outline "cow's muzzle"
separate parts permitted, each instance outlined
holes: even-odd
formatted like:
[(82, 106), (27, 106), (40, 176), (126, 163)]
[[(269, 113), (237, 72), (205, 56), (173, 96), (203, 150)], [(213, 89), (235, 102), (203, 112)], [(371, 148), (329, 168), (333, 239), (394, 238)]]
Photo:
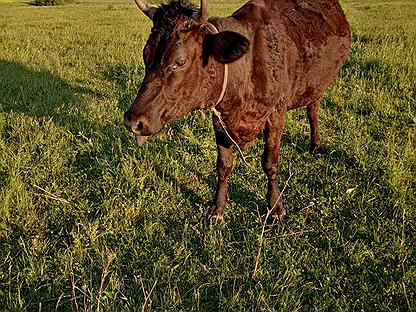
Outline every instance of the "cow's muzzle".
[(138, 144), (141, 145), (145, 144), (151, 136), (158, 132), (159, 127), (152, 125), (156, 123), (151, 122), (143, 115), (139, 116), (135, 116), (134, 112), (129, 111), (124, 114), (124, 122), (127, 129), (135, 135)]

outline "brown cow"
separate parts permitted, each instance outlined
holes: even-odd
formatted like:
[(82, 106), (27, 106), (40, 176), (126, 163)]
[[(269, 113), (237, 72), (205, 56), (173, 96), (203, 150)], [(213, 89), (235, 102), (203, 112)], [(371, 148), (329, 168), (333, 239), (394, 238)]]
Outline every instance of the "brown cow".
[(228, 195), (228, 183), (233, 167), (236, 144), (243, 148), (254, 142), (260, 133), (264, 132), (265, 148), (262, 160), (262, 166), (268, 178), (268, 205), (276, 217), (283, 218), (286, 214), (277, 182), (281, 140), (285, 125), (287, 111), (300, 107), (306, 107), (311, 129), (311, 153), (324, 153), (319, 137), (318, 118), (320, 103), (327, 89), (335, 80), (351, 49), (351, 30), (338, 0), (251, 0), (229, 17), (208, 19), (207, 0), (201, 0), (201, 11), (183, 1), (175, 1), (156, 7), (141, 0), (135, 0), (138, 6), (153, 22), (153, 28), (144, 50), (145, 76), (137, 97), (129, 111), (125, 115), (125, 124), (136, 136), (139, 143), (144, 143), (147, 138), (159, 132), (163, 126), (199, 109), (214, 109), (221, 114), (212, 116), (218, 149), (218, 182), (215, 201), (206, 218), (208, 222), (222, 218)]

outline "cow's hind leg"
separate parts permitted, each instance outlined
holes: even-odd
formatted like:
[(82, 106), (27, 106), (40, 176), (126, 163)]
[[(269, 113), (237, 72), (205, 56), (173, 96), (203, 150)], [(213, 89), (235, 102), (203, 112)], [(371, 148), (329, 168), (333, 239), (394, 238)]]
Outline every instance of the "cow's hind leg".
[[(214, 204), (210, 209), (205, 219), (205, 223), (208, 224), (216, 223), (218, 221), (222, 221), (224, 213), (224, 209), (228, 199), (229, 179), (232, 173), (234, 166), (234, 161), (235, 157), (234, 152), (234, 148), (232, 144), (219, 126), (215, 131), (216, 133), (216, 137), (218, 153), (217, 164), (217, 171), (218, 177), (217, 188), (215, 197)], [(214, 123), (215, 126), (215, 120)]]
[(326, 148), (322, 145), (321, 144), (320, 140), (319, 125), (319, 116), (320, 104), (322, 99), (319, 99), (319, 100), (307, 106), (307, 113), (310, 125), (311, 133), (311, 139), (310, 152), (317, 155), (323, 155), (327, 153), (327, 152)]
[(282, 220), (286, 214), (286, 211), (283, 206), (282, 194), (280, 192), (278, 185), (278, 178), (280, 155), (281, 142), (286, 120), (286, 112), (280, 112), (270, 120), (267, 123), (264, 133), (265, 139), (265, 144), (264, 153), (262, 159), (262, 166), (268, 178), (268, 185), (267, 198), (269, 209), (272, 209), (272, 214)]

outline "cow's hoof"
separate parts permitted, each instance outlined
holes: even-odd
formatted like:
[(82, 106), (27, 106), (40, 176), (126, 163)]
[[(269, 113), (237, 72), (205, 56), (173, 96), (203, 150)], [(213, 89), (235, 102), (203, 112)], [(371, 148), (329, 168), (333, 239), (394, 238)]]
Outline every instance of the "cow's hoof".
[(222, 224), (224, 221), (223, 211), (222, 211), (218, 209), (215, 206), (211, 208), (207, 214), (204, 219), (204, 224), (207, 226), (209, 226), (217, 224)]
[(274, 224), (275, 222), (275, 221), (279, 223), (283, 223), (287, 215), (286, 209), (284, 208), (282, 203), (281, 203), (272, 211), (271, 216)]
[(283, 201), (282, 194), (278, 189), (276, 184), (274, 184), (270, 189), (270, 185), (269, 184), (269, 188), (267, 196), (268, 208), (267, 214), (270, 219), (274, 224), (276, 220), (283, 221), (286, 215), (286, 211), (283, 205)]
[(311, 146), (310, 149), (310, 153), (318, 157), (324, 156), (328, 154), (328, 148), (323, 145), (318, 145), (316, 146)]

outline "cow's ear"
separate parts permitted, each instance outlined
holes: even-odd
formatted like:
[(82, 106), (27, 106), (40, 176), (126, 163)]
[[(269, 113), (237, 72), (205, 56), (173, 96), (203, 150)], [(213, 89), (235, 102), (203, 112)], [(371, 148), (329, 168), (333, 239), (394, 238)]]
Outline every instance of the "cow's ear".
[(208, 64), (209, 57), (212, 56), (219, 62), (225, 64), (231, 63), (237, 60), (247, 53), (249, 46), (249, 40), (241, 34), (235, 32), (229, 31), (225, 31), (217, 34), (207, 34), (204, 40), (203, 45), (203, 57), (204, 65)]

